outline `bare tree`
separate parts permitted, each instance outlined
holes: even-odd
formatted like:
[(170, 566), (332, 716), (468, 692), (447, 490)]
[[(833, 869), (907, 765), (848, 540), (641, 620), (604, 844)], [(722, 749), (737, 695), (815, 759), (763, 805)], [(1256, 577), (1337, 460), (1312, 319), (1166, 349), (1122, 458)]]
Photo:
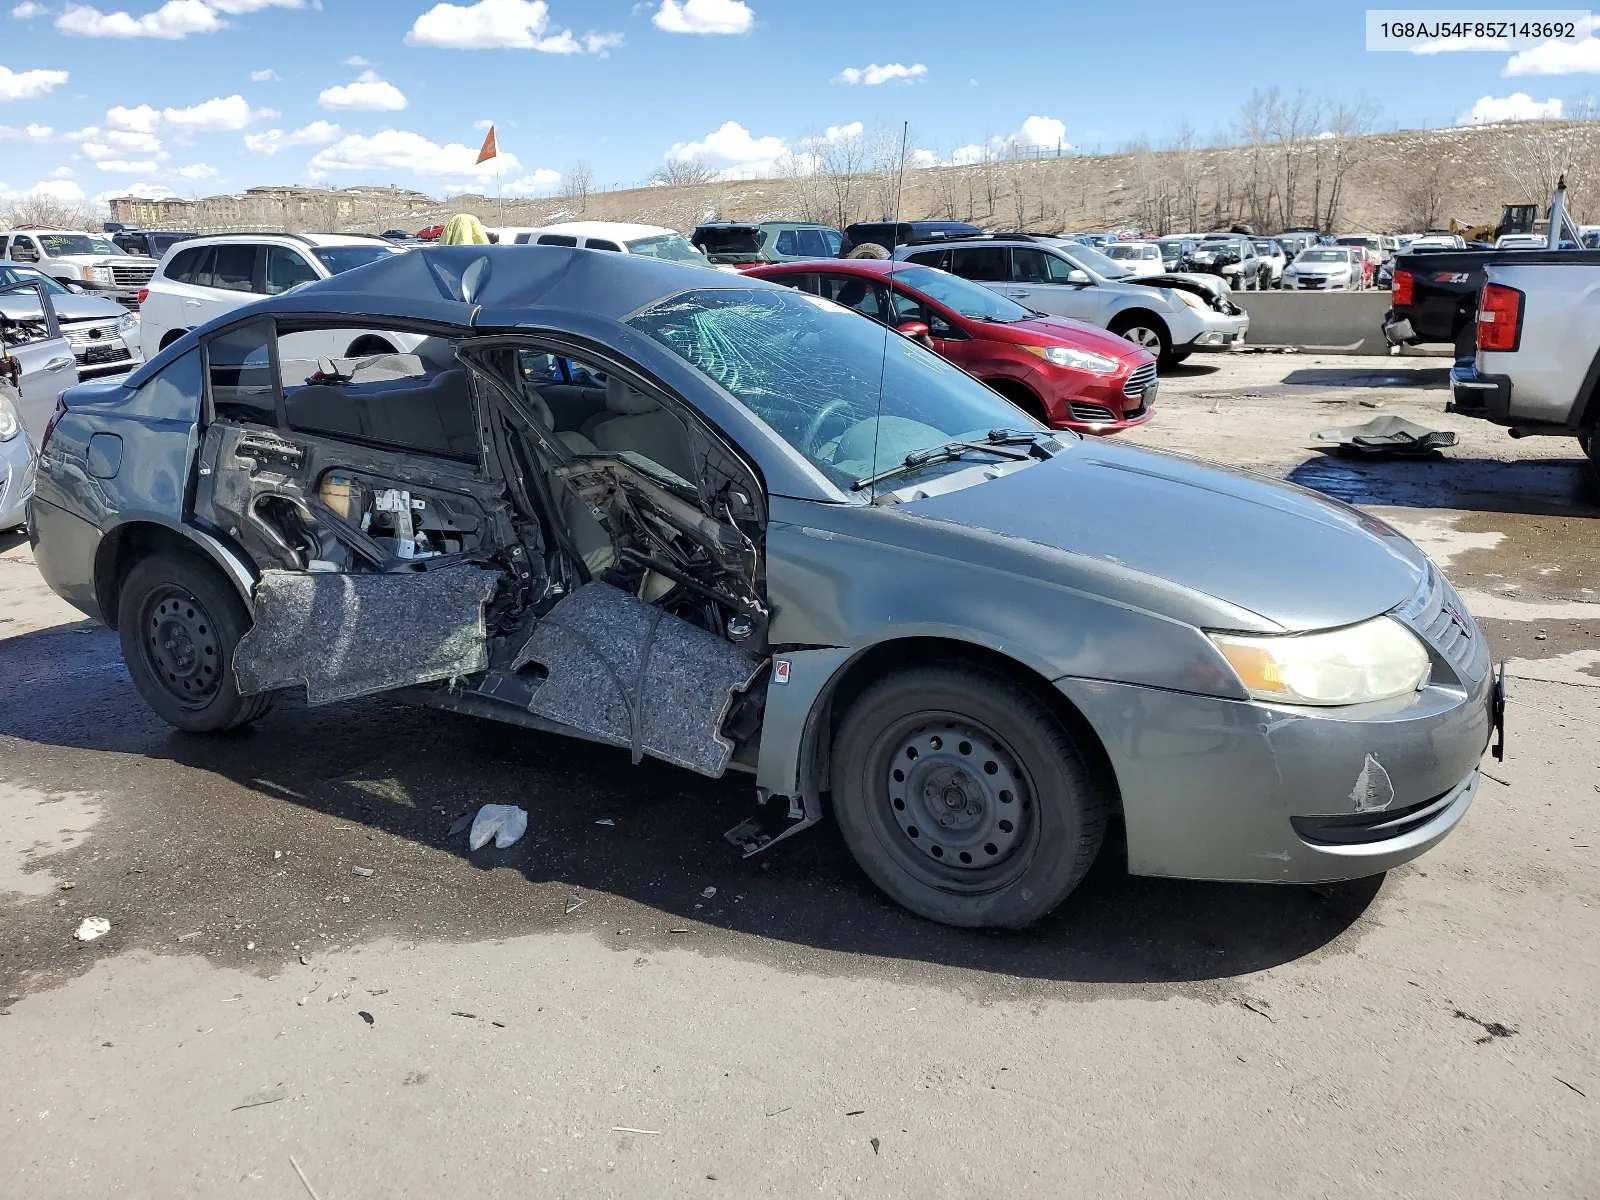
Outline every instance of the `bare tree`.
[(715, 182), (718, 173), (702, 160), (697, 158), (669, 159), (650, 174), (650, 181), (657, 185), (677, 187), (699, 186)]
[(595, 175), (593, 167), (586, 160), (578, 159), (568, 165), (563, 175), (561, 194), (563, 198), (576, 202), (579, 211), (586, 210), (589, 197), (594, 189)]
[(3, 221), (11, 226), (34, 225), (67, 230), (89, 229), (93, 223), (92, 218), (80, 205), (60, 200), (50, 196), (37, 194), (16, 201), (6, 210), (0, 211)]
[(1419, 145), (1408, 146), (1400, 171), (1397, 194), (1401, 224), (1404, 228), (1420, 232), (1439, 227), (1444, 216), (1446, 196), (1457, 177), (1457, 168), (1449, 159), (1446, 143), (1433, 139)]

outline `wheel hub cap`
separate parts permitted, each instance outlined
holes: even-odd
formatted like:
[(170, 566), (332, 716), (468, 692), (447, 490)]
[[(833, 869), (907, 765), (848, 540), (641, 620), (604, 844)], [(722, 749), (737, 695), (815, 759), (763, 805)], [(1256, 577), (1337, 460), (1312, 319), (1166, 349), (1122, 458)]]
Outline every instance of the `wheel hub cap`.
[(1030, 796), (1013, 754), (992, 735), (969, 726), (943, 723), (921, 727), (904, 738), (891, 759), (887, 781), (889, 802), (896, 825), (918, 852), (953, 869), (978, 869), (999, 863), (1023, 842), (1032, 818)]

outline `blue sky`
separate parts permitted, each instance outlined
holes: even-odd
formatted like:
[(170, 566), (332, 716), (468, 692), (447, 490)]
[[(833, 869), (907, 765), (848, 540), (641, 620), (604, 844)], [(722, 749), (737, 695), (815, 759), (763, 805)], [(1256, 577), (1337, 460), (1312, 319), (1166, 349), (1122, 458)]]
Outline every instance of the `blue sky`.
[[(733, 175), (762, 173), (827, 137), (909, 121), (923, 148), (956, 162), (993, 138), (1104, 151), (1142, 135), (1158, 143), (1187, 121), (1203, 138), (1225, 132), (1253, 88), (1274, 86), (1338, 100), (1374, 99), (1388, 128), (1558, 113), (1600, 85), (1600, 39), (1531, 49), (1414, 54), (1365, 50), (1364, 5), (1239, 2), (1224, 7), (1146, 0), (1131, 23), (1127, 7), (1000, 0), (981, 5), (934, 0), (893, 4), (831, 0), (551, 0), (130, 0), (0, 0), (0, 203), (37, 190), (89, 203), (122, 193), (201, 195), (272, 183), (393, 183), (438, 195), (493, 187), (496, 171), (507, 194), (547, 194), (575, 159), (589, 162), (601, 187), (641, 183), (667, 156), (694, 157)], [(487, 123), (496, 122), (502, 158), (481, 168), (473, 163)]]

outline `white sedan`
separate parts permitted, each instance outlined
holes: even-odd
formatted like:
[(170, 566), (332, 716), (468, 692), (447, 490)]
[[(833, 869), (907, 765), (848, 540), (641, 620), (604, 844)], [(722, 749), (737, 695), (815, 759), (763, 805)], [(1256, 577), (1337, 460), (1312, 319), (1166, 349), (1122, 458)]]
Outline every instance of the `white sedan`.
[(1104, 246), (1101, 252), (1136, 277), (1142, 277), (1162, 274), (1166, 271), (1159, 243), (1154, 241), (1117, 241)]

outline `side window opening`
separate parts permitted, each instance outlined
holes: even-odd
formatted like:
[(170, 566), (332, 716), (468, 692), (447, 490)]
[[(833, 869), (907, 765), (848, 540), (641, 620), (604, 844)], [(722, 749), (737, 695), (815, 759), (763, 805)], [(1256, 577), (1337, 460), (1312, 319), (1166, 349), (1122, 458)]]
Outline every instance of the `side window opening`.
[(211, 415), (214, 419), (238, 421), (275, 427), (279, 426), (279, 397), (277, 376), (273, 368), (274, 326), (269, 320), (249, 322), (218, 334), (205, 343)]

